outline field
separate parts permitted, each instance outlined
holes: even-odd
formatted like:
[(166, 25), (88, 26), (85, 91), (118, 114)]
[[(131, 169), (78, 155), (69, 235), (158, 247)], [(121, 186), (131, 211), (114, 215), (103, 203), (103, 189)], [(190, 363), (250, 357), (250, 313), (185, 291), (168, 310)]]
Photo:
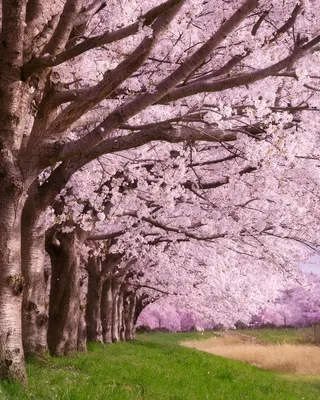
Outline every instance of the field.
[(294, 344), (308, 344), (313, 341), (313, 335), (312, 328), (293, 329), (289, 328), (290, 329), (266, 329), (254, 330), (250, 329), (246, 330), (241, 330), (241, 333), (247, 334), (257, 338), (263, 340), (274, 343), (278, 343), (283, 344), (281, 343)]
[(241, 362), (228, 359), (180, 346), (178, 342), (213, 338), (212, 333), (158, 334), (139, 335), (135, 342), (106, 345), (91, 345), (89, 353), (62, 358), (46, 358), (42, 360), (28, 360), (29, 389), (26, 393), (18, 386), (11, 383), (1, 384), (0, 399), (13, 400), (92, 400), (228, 400), (258, 400), (262, 399), (283, 400), (313, 400), (320, 399), (320, 377), (304, 380), (297, 375), (288, 374), (284, 375), (271, 371), (267, 371)]
[(285, 372), (308, 375), (320, 375), (320, 348), (313, 345), (301, 344), (301, 332), (293, 330), (262, 330), (260, 331), (248, 332), (244, 331), (238, 332), (226, 332), (220, 337), (214, 337), (199, 341), (186, 341), (182, 343), (186, 346), (194, 348), (214, 354), (236, 360), (240, 360), (262, 368), (280, 372)]

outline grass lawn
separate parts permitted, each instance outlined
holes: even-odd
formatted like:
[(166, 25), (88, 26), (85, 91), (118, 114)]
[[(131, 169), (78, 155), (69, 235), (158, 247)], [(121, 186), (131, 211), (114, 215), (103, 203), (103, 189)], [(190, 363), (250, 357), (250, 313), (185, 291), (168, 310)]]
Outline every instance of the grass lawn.
[(306, 328), (296, 329), (292, 328), (284, 329), (270, 329), (266, 328), (266, 329), (253, 330), (249, 329), (241, 330), (239, 332), (247, 334), (272, 343), (279, 343), (298, 344), (312, 342), (313, 338), (313, 333), (312, 328)]
[(25, 393), (19, 386), (8, 383), (1, 383), (0, 399), (13, 400), (54, 400), (122, 400), (137, 399), (160, 400), (255, 400), (266, 399), (279, 400), (320, 400), (320, 381), (287, 380), (273, 372), (267, 371), (239, 362), (212, 355), (192, 349), (179, 346), (179, 341), (209, 337), (213, 334), (184, 333), (180, 334), (151, 334), (139, 335), (136, 342), (106, 345), (89, 345), (89, 353), (60, 358), (47, 358), (43, 360), (29, 360), (27, 364), (29, 379), (29, 389)]

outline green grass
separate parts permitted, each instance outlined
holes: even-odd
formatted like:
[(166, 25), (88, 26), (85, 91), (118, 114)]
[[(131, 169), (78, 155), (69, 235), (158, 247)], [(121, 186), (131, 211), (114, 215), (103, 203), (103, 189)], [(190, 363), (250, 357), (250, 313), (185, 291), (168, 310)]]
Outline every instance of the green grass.
[(266, 329), (253, 330), (247, 329), (249, 330), (242, 330), (239, 332), (254, 336), (260, 339), (265, 340), (271, 343), (280, 343), (295, 344), (308, 343), (312, 342), (313, 335), (312, 328), (308, 328), (296, 329), (292, 328), (284, 329), (272, 329), (264, 328)]
[(89, 345), (89, 353), (60, 358), (47, 358), (43, 360), (29, 360), (27, 364), (29, 379), (29, 388), (26, 393), (17, 385), (10, 383), (1, 383), (0, 399), (13, 400), (57, 400), (169, 400), (258, 400), (262, 399), (283, 400), (313, 400), (320, 399), (320, 381), (290, 381), (270, 371), (265, 371), (253, 366), (179, 346), (178, 341), (210, 337), (212, 333), (198, 334), (149, 334), (139, 335), (136, 342), (106, 345)]

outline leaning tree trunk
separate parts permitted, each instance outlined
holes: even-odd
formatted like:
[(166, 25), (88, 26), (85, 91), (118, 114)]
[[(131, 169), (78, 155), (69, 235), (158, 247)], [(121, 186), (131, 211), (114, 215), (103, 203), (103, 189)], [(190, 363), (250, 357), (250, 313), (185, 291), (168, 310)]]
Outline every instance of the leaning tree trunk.
[(87, 335), (87, 340), (90, 342), (102, 342), (101, 312), (102, 279), (101, 270), (101, 261), (97, 256), (90, 256), (87, 264), (88, 280), (87, 300), (86, 305), (86, 313)]
[(148, 295), (144, 293), (140, 295), (136, 295), (135, 305), (134, 316), (134, 324), (136, 325), (138, 319), (143, 310), (150, 304), (153, 302), (152, 298)]
[(47, 231), (46, 238), (46, 248), (50, 256), (52, 269), (49, 308), (48, 341), (49, 350), (52, 355), (65, 355), (78, 351), (78, 331), (80, 316), (80, 254), (81, 246), (86, 237), (85, 233), (77, 229), (70, 233), (63, 233), (58, 231), (53, 227)]
[(0, 156), (0, 378), (12, 378), (26, 384), (26, 375), (22, 342), (21, 310), (22, 302), (22, 296), (24, 285), (24, 279), (21, 273), (21, 215), (24, 201), (24, 197), (21, 189), (15, 180), (15, 176), (8, 178), (8, 174), (3, 166), (3, 161)]
[(23, 295), (22, 320), (23, 343), (25, 354), (42, 354), (47, 351), (47, 325), (48, 321), (47, 302), (47, 286), (48, 276), (46, 276), (44, 268), (45, 256), (45, 232), (43, 226), (43, 221), (40, 220), (40, 211), (29, 197), (23, 210), (22, 217), (22, 273), (25, 279), (26, 285)]

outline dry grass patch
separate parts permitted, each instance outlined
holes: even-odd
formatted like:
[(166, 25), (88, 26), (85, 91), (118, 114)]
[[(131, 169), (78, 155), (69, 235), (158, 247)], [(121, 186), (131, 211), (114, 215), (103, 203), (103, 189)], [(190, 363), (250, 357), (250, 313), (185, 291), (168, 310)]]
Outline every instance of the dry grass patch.
[(301, 374), (309, 374), (320, 375), (320, 348), (314, 346), (283, 344), (269, 345), (271, 344), (246, 343), (244, 339), (226, 336), (227, 337), (215, 338), (199, 341), (191, 341), (181, 342), (182, 345), (211, 353), (217, 355), (237, 360), (243, 361), (262, 368), (276, 371)]

